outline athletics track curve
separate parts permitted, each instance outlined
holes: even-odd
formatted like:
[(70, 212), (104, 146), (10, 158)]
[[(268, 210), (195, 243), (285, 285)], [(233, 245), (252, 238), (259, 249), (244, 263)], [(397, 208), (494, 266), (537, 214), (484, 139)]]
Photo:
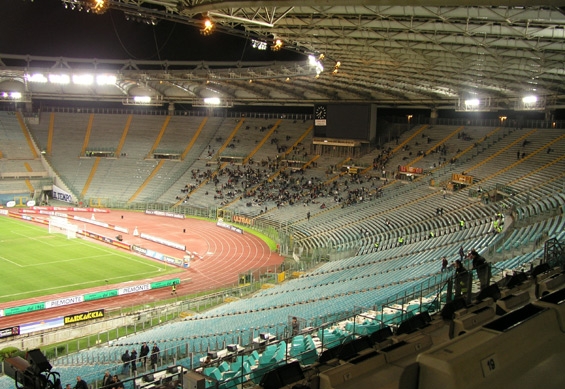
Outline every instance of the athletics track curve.
[[(152, 282), (162, 279), (181, 278), (181, 283), (177, 288), (177, 296), (180, 296), (236, 284), (240, 273), (253, 269), (268, 267), (274, 268), (283, 262), (284, 258), (275, 252), (271, 252), (267, 244), (256, 236), (246, 233), (242, 234), (219, 227), (213, 222), (197, 219), (178, 219), (170, 217), (150, 215), (139, 212), (117, 211), (112, 210), (108, 213), (96, 213), (94, 217), (97, 221), (128, 228), (129, 234), (122, 233), (90, 224), (84, 226), (88, 230), (112, 238), (122, 234), (124, 243), (138, 245), (177, 258), (182, 258), (185, 253), (180, 250), (146, 240), (132, 235), (135, 228), (150, 235), (185, 245), (188, 251), (197, 253), (188, 268), (179, 273), (165, 276), (75, 291), (0, 304), (1, 309), (98, 291), (142, 283), (146, 281)], [(29, 323), (96, 309), (105, 309), (109, 310), (151, 303), (172, 297), (170, 287), (110, 298), (0, 318), (0, 329), (24, 323)], [(79, 216), (92, 217), (82, 211)]]

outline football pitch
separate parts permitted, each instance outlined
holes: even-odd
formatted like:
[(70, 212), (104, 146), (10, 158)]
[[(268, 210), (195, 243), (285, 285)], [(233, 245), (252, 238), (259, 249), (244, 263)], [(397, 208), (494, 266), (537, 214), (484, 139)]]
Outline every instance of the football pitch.
[(137, 256), (107, 245), (95, 243), (81, 238), (69, 239), (63, 234), (49, 234), (47, 227), (0, 216), (0, 303), (111, 284), (172, 274), (182, 271), (162, 263)]

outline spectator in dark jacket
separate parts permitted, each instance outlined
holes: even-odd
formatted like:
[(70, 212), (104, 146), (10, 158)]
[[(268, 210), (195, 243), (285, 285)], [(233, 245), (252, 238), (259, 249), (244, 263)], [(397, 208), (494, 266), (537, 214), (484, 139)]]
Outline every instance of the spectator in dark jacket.
[(142, 361), (144, 367), (145, 365), (146, 367), (147, 357), (150, 353), (150, 349), (146, 342), (143, 342), (143, 343), (140, 350), (140, 361)]
[(122, 375), (123, 374), (127, 374), (129, 370), (129, 366), (131, 357), (130, 358), (129, 350), (126, 350), (124, 354), (122, 355), (121, 359), (123, 363)]
[(150, 359), (151, 363), (151, 367), (152, 369), (156, 369), (158, 361), (160, 349), (158, 347), (156, 343), (154, 343), (154, 344), (151, 351)]
[(76, 381), (77, 379), (77, 384), (75, 385), (75, 389), (88, 389), (88, 384), (79, 376), (77, 376)]

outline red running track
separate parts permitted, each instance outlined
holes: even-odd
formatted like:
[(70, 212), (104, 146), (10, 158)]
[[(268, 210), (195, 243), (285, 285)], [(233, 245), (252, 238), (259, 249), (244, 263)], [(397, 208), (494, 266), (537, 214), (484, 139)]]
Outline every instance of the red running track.
[[(113, 238), (120, 233), (123, 237), (124, 243), (135, 244), (180, 259), (186, 254), (182, 251), (143, 239), (132, 235), (135, 228), (150, 235), (185, 245), (188, 251), (198, 253), (191, 262), (190, 268), (176, 274), (131, 282), (52, 295), (0, 304), (1, 309), (87, 293), (151, 281), (176, 277), (181, 278), (181, 283), (177, 288), (178, 296), (237, 284), (238, 274), (257, 268), (280, 265), (285, 259), (277, 253), (271, 252), (267, 244), (252, 234), (240, 234), (217, 226), (213, 222), (196, 219), (177, 219), (168, 217), (148, 215), (140, 212), (112, 211), (108, 213), (95, 213), (95, 220), (129, 229), (129, 235), (90, 224), (79, 227)], [(0, 318), (0, 328), (97, 309), (114, 309), (158, 301), (171, 297), (171, 290), (167, 288), (154, 290), (57, 308)], [(90, 214), (80, 213), (81, 217), (90, 217)]]

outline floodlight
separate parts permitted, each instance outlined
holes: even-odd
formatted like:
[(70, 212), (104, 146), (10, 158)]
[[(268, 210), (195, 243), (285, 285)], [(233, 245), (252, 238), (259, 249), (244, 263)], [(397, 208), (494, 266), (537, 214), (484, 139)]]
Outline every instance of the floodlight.
[(311, 67), (315, 67), (316, 71), (316, 75), (319, 76), (322, 71), (323, 73), (324, 68), (321, 62), (312, 55), (309, 55), (308, 58), (308, 62)]
[(142, 103), (140, 104), (146, 103), (150, 103), (151, 101), (151, 97), (149, 96), (134, 96), (134, 98), (133, 99), (135, 103)]
[(309, 65), (311, 66), (315, 66), (315, 65), (317, 61), (316, 59), (313, 55), (309, 55), (308, 57)]
[(109, 0), (90, 0), (90, 9), (94, 12), (98, 14), (102, 14), (106, 12), (106, 11), (109, 7)]
[(106, 85), (113, 85), (116, 83), (117, 79), (116, 75), (101, 74), (96, 77), (96, 81), (99, 86)]
[(473, 107), (479, 106), (480, 102), (479, 99), (467, 99), (469, 100), (465, 100), (465, 104), (469, 106), (475, 106)]
[(211, 20), (207, 19), (204, 21), (204, 25), (203, 27), (200, 31), (202, 35), (209, 35), (211, 34), (213, 29), (214, 29), (214, 25)]
[(532, 104), (537, 102), (537, 96), (533, 95), (531, 95), (523, 97), (522, 101), (526, 104)]
[(219, 105), (221, 102), (220, 98), (216, 97), (208, 97), (210, 98), (205, 98), (203, 99), (205, 104), (210, 105)]
[(68, 84), (70, 83), (70, 79), (69, 75), (63, 74), (50, 74), (48, 77), (50, 83), (57, 84)]
[(80, 85), (92, 85), (94, 81), (94, 79), (93, 75), (89, 74), (74, 74), (72, 77), (73, 84)]
[(281, 39), (276, 39), (271, 47), (271, 50), (274, 51), (278, 51), (283, 47), (283, 43)]
[(25, 77), (28, 81), (33, 82), (41, 83), (45, 83), (48, 81), (47, 79), (43, 74), (39, 73), (37, 73), (30, 75), (31, 74), (26, 74)]
[(22, 94), (19, 92), (10, 92), (9, 97), (13, 99), (20, 99), (22, 98)]

